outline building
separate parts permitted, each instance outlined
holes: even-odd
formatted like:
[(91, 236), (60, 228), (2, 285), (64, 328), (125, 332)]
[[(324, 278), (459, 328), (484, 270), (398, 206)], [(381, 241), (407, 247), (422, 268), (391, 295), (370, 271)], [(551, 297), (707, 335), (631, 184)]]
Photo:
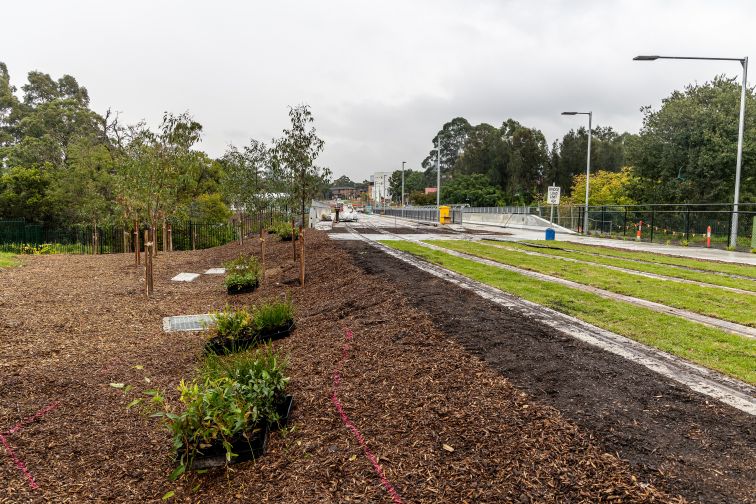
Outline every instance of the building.
[(375, 172), (370, 178), (372, 185), (372, 190), (370, 194), (371, 201), (375, 204), (386, 203), (390, 202), (392, 197), (390, 187), (390, 182), (391, 172)]

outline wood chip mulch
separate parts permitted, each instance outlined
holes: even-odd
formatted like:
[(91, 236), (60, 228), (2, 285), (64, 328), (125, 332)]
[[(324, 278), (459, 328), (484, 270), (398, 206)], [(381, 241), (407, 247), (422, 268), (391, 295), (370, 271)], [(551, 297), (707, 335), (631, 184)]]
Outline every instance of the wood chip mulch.
[[(341, 370), (338, 398), (403, 502), (682, 502), (634, 478), (625, 462), (598, 449), (589, 435), (561, 417), (558, 411), (535, 402), (438, 330), (426, 313), (413, 308), (412, 302), (385, 280), (364, 275), (349, 256), (319, 231), (307, 234), (307, 288), (298, 288), (291, 244), (268, 240), (266, 285), (254, 293), (228, 298), (223, 289), (221, 276), (203, 275), (193, 283), (173, 283), (168, 280), (180, 271), (201, 273), (244, 251), (258, 253), (257, 240), (202, 251), (161, 254), (154, 261), (156, 296), (146, 301), (140, 272), (130, 255), (24, 257), (20, 267), (0, 271), (0, 433), (58, 400), (59, 405), (6, 439), (40, 488), (35, 489), (0, 444), (0, 502), (159, 502), (168, 491), (176, 492), (170, 502), (391, 502), (371, 463), (331, 403), (332, 373), (341, 361), (345, 329), (352, 330), (349, 355)], [(160, 387), (175, 402), (178, 381), (191, 378), (202, 356), (203, 334), (162, 332), (163, 316), (202, 313), (279, 296), (290, 291), (297, 306), (297, 328), (290, 337), (274, 343), (289, 358), (290, 389), (296, 401), (289, 432), (272, 434), (267, 454), (256, 461), (167, 481), (173, 466), (170, 438), (160, 421), (125, 406), (145, 390)], [(132, 386), (128, 392), (110, 386), (113, 382)]]

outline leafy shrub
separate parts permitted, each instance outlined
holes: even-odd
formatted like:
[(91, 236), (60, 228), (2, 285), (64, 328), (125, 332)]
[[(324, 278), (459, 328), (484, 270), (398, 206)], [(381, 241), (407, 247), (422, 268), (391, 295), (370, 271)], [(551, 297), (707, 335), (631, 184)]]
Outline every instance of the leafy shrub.
[(46, 243), (34, 245), (35, 244), (19, 244), (19, 253), (23, 254), (36, 255), (41, 255), (56, 254), (57, 252), (54, 244)]
[(252, 316), (250, 312), (244, 308), (235, 311), (227, 307), (223, 311), (215, 313), (213, 316), (215, 323), (215, 332), (217, 336), (225, 340), (237, 340), (247, 338), (252, 336), (253, 329)]
[(223, 263), (227, 273), (223, 283), (228, 289), (237, 290), (248, 287), (259, 285), (262, 274), (261, 268), (257, 259), (253, 256), (245, 256), (241, 255), (237, 258)]
[(279, 301), (265, 302), (253, 309), (252, 322), (255, 332), (264, 334), (287, 327), (294, 321), (294, 308), (291, 299), (284, 301)]
[(283, 222), (278, 222), (269, 227), (269, 232), (276, 234), (283, 240), (291, 240), (293, 235), (295, 239), (298, 239), (299, 232), (297, 228), (292, 229), (291, 223)]
[(249, 439), (256, 429), (264, 428), (266, 424), (278, 422), (279, 418), (276, 407), (283, 400), (285, 388), (289, 380), (284, 374), (286, 363), (270, 349), (222, 357), (210, 357), (203, 368), (200, 379), (187, 383), (182, 380), (178, 388), (183, 409), (180, 413), (160, 413), (166, 418), (173, 437), (173, 445), (180, 453), (180, 466), (172, 473), (172, 478), (178, 477), (190, 466), (197, 453), (220, 443), (226, 451), (226, 460), (230, 461), (235, 455), (232, 451), (232, 443), (241, 438)]

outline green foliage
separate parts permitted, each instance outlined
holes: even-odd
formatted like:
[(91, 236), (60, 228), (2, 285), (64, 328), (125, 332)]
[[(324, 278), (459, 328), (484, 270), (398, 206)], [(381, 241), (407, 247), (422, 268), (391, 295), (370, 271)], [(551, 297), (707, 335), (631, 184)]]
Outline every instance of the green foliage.
[(55, 219), (59, 211), (58, 205), (49, 193), (49, 188), (53, 182), (53, 178), (49, 171), (37, 167), (29, 168), (17, 166), (4, 171), (0, 177), (0, 217), (4, 219), (23, 219), (30, 222), (41, 221), (49, 221)]
[(220, 338), (226, 341), (232, 341), (249, 338), (253, 335), (253, 331), (252, 314), (246, 309), (242, 308), (237, 310), (233, 310), (227, 306), (223, 311), (213, 314), (213, 318), (215, 322), (215, 335)]
[[(590, 175), (590, 186), (589, 205), (631, 205), (636, 203), (632, 196), (638, 180), (631, 168), (625, 167), (618, 172), (600, 170)], [(581, 204), (585, 202), (585, 188), (586, 178), (585, 173), (573, 176), (571, 195), (565, 199), (565, 203), (576, 203)]]
[(173, 446), (180, 452), (180, 466), (173, 474), (178, 477), (191, 463), (197, 453), (213, 445), (222, 444), (226, 452), (226, 460), (230, 461), (235, 455), (232, 451), (232, 443), (241, 438), (248, 438), (255, 430), (263, 428), (266, 423), (276, 423), (279, 419), (276, 408), (284, 396), (285, 388), (289, 380), (285, 375), (285, 363), (270, 348), (258, 351), (231, 355), (223, 357), (215, 356), (208, 359), (199, 379), (188, 383), (182, 380), (178, 388), (183, 410), (177, 414), (168, 412), (162, 414), (167, 420), (168, 426), (173, 435)]
[[(414, 171), (410, 169), (406, 169), (404, 173), (405, 181), (405, 202), (409, 201), (409, 194), (418, 192), (423, 193), (425, 188), (425, 177), (423, 172), (419, 171)], [(389, 179), (389, 185), (393, 200), (401, 203), (401, 186), (402, 174), (401, 170), (394, 171)], [(436, 183), (434, 178), (433, 186), (435, 187)]]
[(282, 138), (275, 140), (271, 163), (272, 169), (271, 178), (274, 182), (273, 187), (289, 195), (292, 208), (299, 207), (303, 224), (306, 225), (306, 209), (309, 199), (321, 193), (328, 187), (328, 183), (331, 172), (328, 168), (319, 167), (314, 164), (324, 147), (324, 141), (318, 137), (314, 124), (314, 118), (308, 105), (300, 105), (290, 108), (289, 115), (291, 125), (290, 129), (284, 129)]
[[(721, 76), (704, 84), (687, 86), (684, 91), (675, 91), (663, 100), (662, 107), (655, 111), (648, 107), (644, 108), (643, 126), (639, 136), (628, 143), (628, 158), (640, 180), (636, 199), (641, 202), (687, 202), (692, 203), (732, 201), (737, 148), (740, 82)], [(756, 177), (749, 176), (748, 167), (752, 167), (756, 161), (756, 114), (746, 112), (743, 157), (744, 176), (741, 182), (741, 201), (756, 201)], [(746, 91), (746, 111), (756, 110), (756, 95), (752, 88)]]
[(505, 205), (505, 195), (501, 190), (489, 183), (486, 176), (482, 174), (474, 174), (472, 175), (460, 175), (456, 177), (442, 186), (441, 197), (441, 203), (462, 204), (468, 204), (475, 207)]
[(264, 334), (288, 327), (294, 321), (294, 307), (291, 299), (284, 301), (271, 301), (262, 303), (254, 308), (252, 322), (255, 331), (259, 334)]
[(241, 254), (238, 258), (225, 262), (224, 266), (226, 270), (226, 275), (224, 283), (227, 288), (232, 289), (237, 289), (259, 285), (263, 273), (257, 258), (251, 255), (245, 256)]
[(291, 224), (284, 221), (278, 221), (269, 226), (268, 229), (270, 233), (278, 235), (282, 240), (287, 241), (291, 241), (293, 236), (295, 240), (299, 238), (299, 231), (297, 227), (292, 228)]
[(216, 193), (210, 194), (201, 194), (195, 200), (192, 205), (193, 209), (191, 214), (204, 223), (219, 224), (225, 223), (233, 214), (223, 200), (221, 194)]
[(221, 161), (224, 168), (224, 174), (221, 180), (222, 191), (227, 200), (239, 211), (254, 212), (267, 206), (266, 192), (270, 192), (272, 181), (271, 165), (272, 151), (265, 143), (252, 139), (249, 144), (241, 151), (233, 145), (228, 148)]
[(415, 205), (423, 206), (424, 205), (434, 205), (436, 202), (436, 193), (431, 193), (427, 194), (422, 191), (416, 191), (409, 194), (406, 202)]

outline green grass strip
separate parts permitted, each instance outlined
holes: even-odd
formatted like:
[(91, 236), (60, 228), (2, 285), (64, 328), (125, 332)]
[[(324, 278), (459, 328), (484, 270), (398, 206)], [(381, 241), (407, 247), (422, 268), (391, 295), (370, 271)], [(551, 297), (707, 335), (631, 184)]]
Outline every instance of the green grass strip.
[(17, 263), (17, 261), (14, 255), (15, 254), (0, 252), (0, 268), (15, 266)]
[(524, 254), (481, 243), (457, 240), (428, 240), (427, 242), (446, 248), (516, 267), (545, 274), (621, 294), (651, 301), (728, 321), (756, 327), (756, 296), (745, 295), (723, 290), (644, 277), (608, 269), (599, 264), (593, 265), (574, 263)]
[(756, 341), (677, 317), (621, 301), (613, 300), (565, 286), (535, 279), (517, 273), (459, 258), (406, 241), (381, 241), (396, 250), (404, 251), (480, 282), (538, 304), (575, 317), (596, 326), (616, 333), (749, 383), (756, 385)]
[(609, 246), (587, 245), (564, 241), (560, 241), (557, 246), (553, 241), (535, 240), (526, 242), (562, 248), (568, 250), (596, 253), (608, 256), (645, 261), (655, 263), (686, 267), (704, 271), (709, 271), (750, 277), (756, 280), (756, 267), (751, 265), (727, 263), (708, 260), (678, 257), (659, 253), (655, 253), (617, 249)]
[(532, 247), (522, 243), (487, 240), (483, 240), (484, 243), (501, 246), (532, 252), (560, 257), (570, 258), (592, 263), (619, 267), (635, 271), (650, 273), (711, 284), (718, 286), (731, 287), (756, 292), (756, 280), (746, 280), (715, 274), (671, 267), (667, 265), (657, 263), (639, 262), (616, 257), (609, 257), (593, 255), (582, 251), (572, 250), (563, 250), (559, 248)]

